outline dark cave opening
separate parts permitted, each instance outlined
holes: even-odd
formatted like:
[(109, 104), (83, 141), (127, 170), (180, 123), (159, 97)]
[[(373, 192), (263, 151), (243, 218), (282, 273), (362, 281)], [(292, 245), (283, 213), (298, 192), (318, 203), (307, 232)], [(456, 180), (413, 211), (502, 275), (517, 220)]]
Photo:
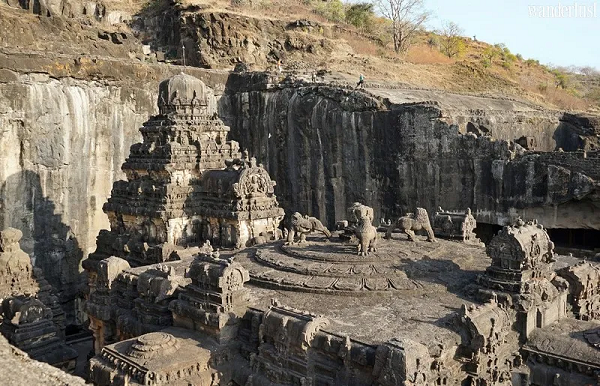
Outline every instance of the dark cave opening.
[(600, 249), (600, 230), (588, 229), (574, 229), (555, 228), (551, 229), (548, 229), (549, 236), (554, 243), (556, 247), (591, 250)]
[(477, 225), (474, 231), (479, 239), (485, 244), (489, 243), (494, 236), (502, 229), (502, 226), (494, 224), (492, 224), (477, 222)]
[[(600, 249), (600, 230), (588, 229), (577, 229), (557, 228), (547, 229), (551, 240), (554, 242), (556, 248), (566, 250), (581, 250), (594, 251)], [(487, 244), (503, 227), (495, 224), (490, 224), (478, 222), (475, 232), (480, 240)], [(560, 249), (558, 252), (561, 253)]]

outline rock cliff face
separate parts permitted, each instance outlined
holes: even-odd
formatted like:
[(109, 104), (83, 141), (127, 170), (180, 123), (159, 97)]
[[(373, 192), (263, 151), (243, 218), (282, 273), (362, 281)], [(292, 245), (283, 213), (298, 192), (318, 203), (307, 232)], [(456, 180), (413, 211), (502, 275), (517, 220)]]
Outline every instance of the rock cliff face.
[(122, 177), (120, 167), (132, 143), (139, 139), (137, 129), (154, 108), (154, 95), (142, 89), (116, 87), (94, 82), (85, 82), (68, 79), (58, 80), (35, 74), (19, 76), (15, 74), (12, 83), (0, 83), (0, 126), (2, 130), (0, 137), (0, 223), (3, 228), (11, 226), (21, 229), (24, 234), (22, 246), (59, 292), (63, 301), (73, 298), (77, 290), (80, 262), (94, 246), (96, 234), (109, 223), (101, 210), (113, 181)]
[[(466, 109), (462, 112), (443, 107), (444, 100), (425, 103), (409, 103), (397, 104), (365, 93), (333, 88), (296, 85), (268, 88), (267, 81), (249, 77), (242, 81), (231, 77), (226, 98), (222, 98), (222, 112), (232, 129), (232, 136), (268, 165), (269, 171), (278, 184), (278, 197), (287, 211), (298, 211), (319, 217), (330, 225), (345, 217), (345, 208), (354, 201), (365, 202), (374, 207), (376, 217), (391, 218), (420, 205), (432, 212), (439, 206), (455, 209), (472, 208), (478, 220), (485, 223), (503, 225), (520, 215), (534, 215), (548, 227), (567, 228), (600, 228), (600, 222), (591, 213), (597, 213), (597, 192), (598, 171), (595, 153), (532, 153), (513, 143), (483, 135), (461, 134), (459, 126), (448, 123), (472, 122), (477, 119)], [(540, 125), (531, 124), (529, 134), (542, 136), (562, 124), (559, 119), (543, 112), (516, 113), (508, 108), (507, 117), (521, 115), (537, 120)], [(506, 102), (477, 97), (479, 103), (488, 104), (487, 109), (479, 111), (479, 116), (485, 114), (488, 120), (508, 121), (502, 111), (494, 111), (494, 104)], [(490, 127), (500, 136), (514, 136), (518, 132), (505, 123), (506, 130), (500, 125)]]
[[(229, 68), (239, 61), (263, 68), (270, 63), (275, 63), (278, 59), (300, 57), (304, 54), (311, 54), (305, 60), (313, 59), (331, 53), (334, 44), (326, 37), (332, 37), (329, 28), (307, 20), (290, 23), (274, 19), (250, 17), (240, 14), (202, 9), (203, 5), (184, 6), (180, 4), (164, 2), (164, 6), (144, 11), (142, 17), (135, 18), (132, 27), (143, 41), (151, 42), (152, 48), (166, 53), (167, 58), (180, 59), (183, 55), (182, 46), (185, 46), (186, 64), (208, 68)], [(160, 28), (167, 25), (170, 28)]]
[(104, 21), (108, 24), (115, 24), (130, 19), (130, 15), (124, 12), (113, 10), (107, 10), (106, 3), (99, 1), (63, 0), (2, 0), (1, 2), (15, 8), (22, 8), (30, 13), (44, 17), (57, 16), (61, 16), (69, 18), (82, 17), (86, 17), (94, 19), (98, 21)]

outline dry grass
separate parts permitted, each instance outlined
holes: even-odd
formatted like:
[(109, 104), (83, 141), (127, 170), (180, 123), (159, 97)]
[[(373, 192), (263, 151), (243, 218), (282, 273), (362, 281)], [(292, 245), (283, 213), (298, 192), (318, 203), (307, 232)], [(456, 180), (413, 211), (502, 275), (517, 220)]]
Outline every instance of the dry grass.
[(562, 109), (573, 111), (584, 111), (588, 110), (591, 106), (591, 104), (585, 100), (579, 97), (573, 95), (567, 91), (561, 89), (551, 88), (546, 91), (542, 93), (548, 102)]
[(405, 57), (408, 62), (416, 64), (450, 64), (455, 63), (453, 59), (449, 58), (436, 49), (425, 45), (420, 44), (416, 44), (411, 47)]
[(348, 44), (353, 50), (356, 54), (372, 56), (382, 56), (386, 49), (366, 38), (359, 35), (344, 31), (334, 33), (336, 38), (345, 40)]

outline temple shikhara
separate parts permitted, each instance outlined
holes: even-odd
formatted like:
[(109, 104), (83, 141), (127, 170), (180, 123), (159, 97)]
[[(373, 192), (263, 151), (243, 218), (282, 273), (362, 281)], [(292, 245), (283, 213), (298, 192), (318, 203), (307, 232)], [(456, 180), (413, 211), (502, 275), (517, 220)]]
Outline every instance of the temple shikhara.
[(97, 260), (114, 255), (124, 258), (134, 266), (167, 261), (175, 248), (197, 245), (206, 241), (220, 247), (245, 247), (251, 239), (258, 236), (277, 237), (277, 231), (284, 214), (274, 194), (274, 183), (266, 170), (245, 152), (241, 153), (237, 142), (227, 139), (229, 128), (218, 118), (216, 100), (210, 89), (200, 80), (182, 73), (160, 83), (158, 101), (159, 115), (152, 118), (140, 129), (144, 142), (132, 145), (130, 154), (122, 168), (128, 180), (115, 182), (109, 199), (103, 208), (109, 217), (111, 229), (100, 233), (97, 250), (88, 261), (88, 265)]

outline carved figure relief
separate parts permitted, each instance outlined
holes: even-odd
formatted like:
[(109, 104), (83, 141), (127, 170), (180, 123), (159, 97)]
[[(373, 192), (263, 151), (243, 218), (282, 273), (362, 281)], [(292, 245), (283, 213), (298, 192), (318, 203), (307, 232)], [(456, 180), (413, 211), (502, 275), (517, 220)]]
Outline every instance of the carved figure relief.
[(276, 183), (270, 179), (270, 177), (265, 169), (257, 166), (251, 166), (243, 170), (239, 178), (239, 181), (233, 185), (233, 190), (238, 198), (249, 198), (273, 194)]

